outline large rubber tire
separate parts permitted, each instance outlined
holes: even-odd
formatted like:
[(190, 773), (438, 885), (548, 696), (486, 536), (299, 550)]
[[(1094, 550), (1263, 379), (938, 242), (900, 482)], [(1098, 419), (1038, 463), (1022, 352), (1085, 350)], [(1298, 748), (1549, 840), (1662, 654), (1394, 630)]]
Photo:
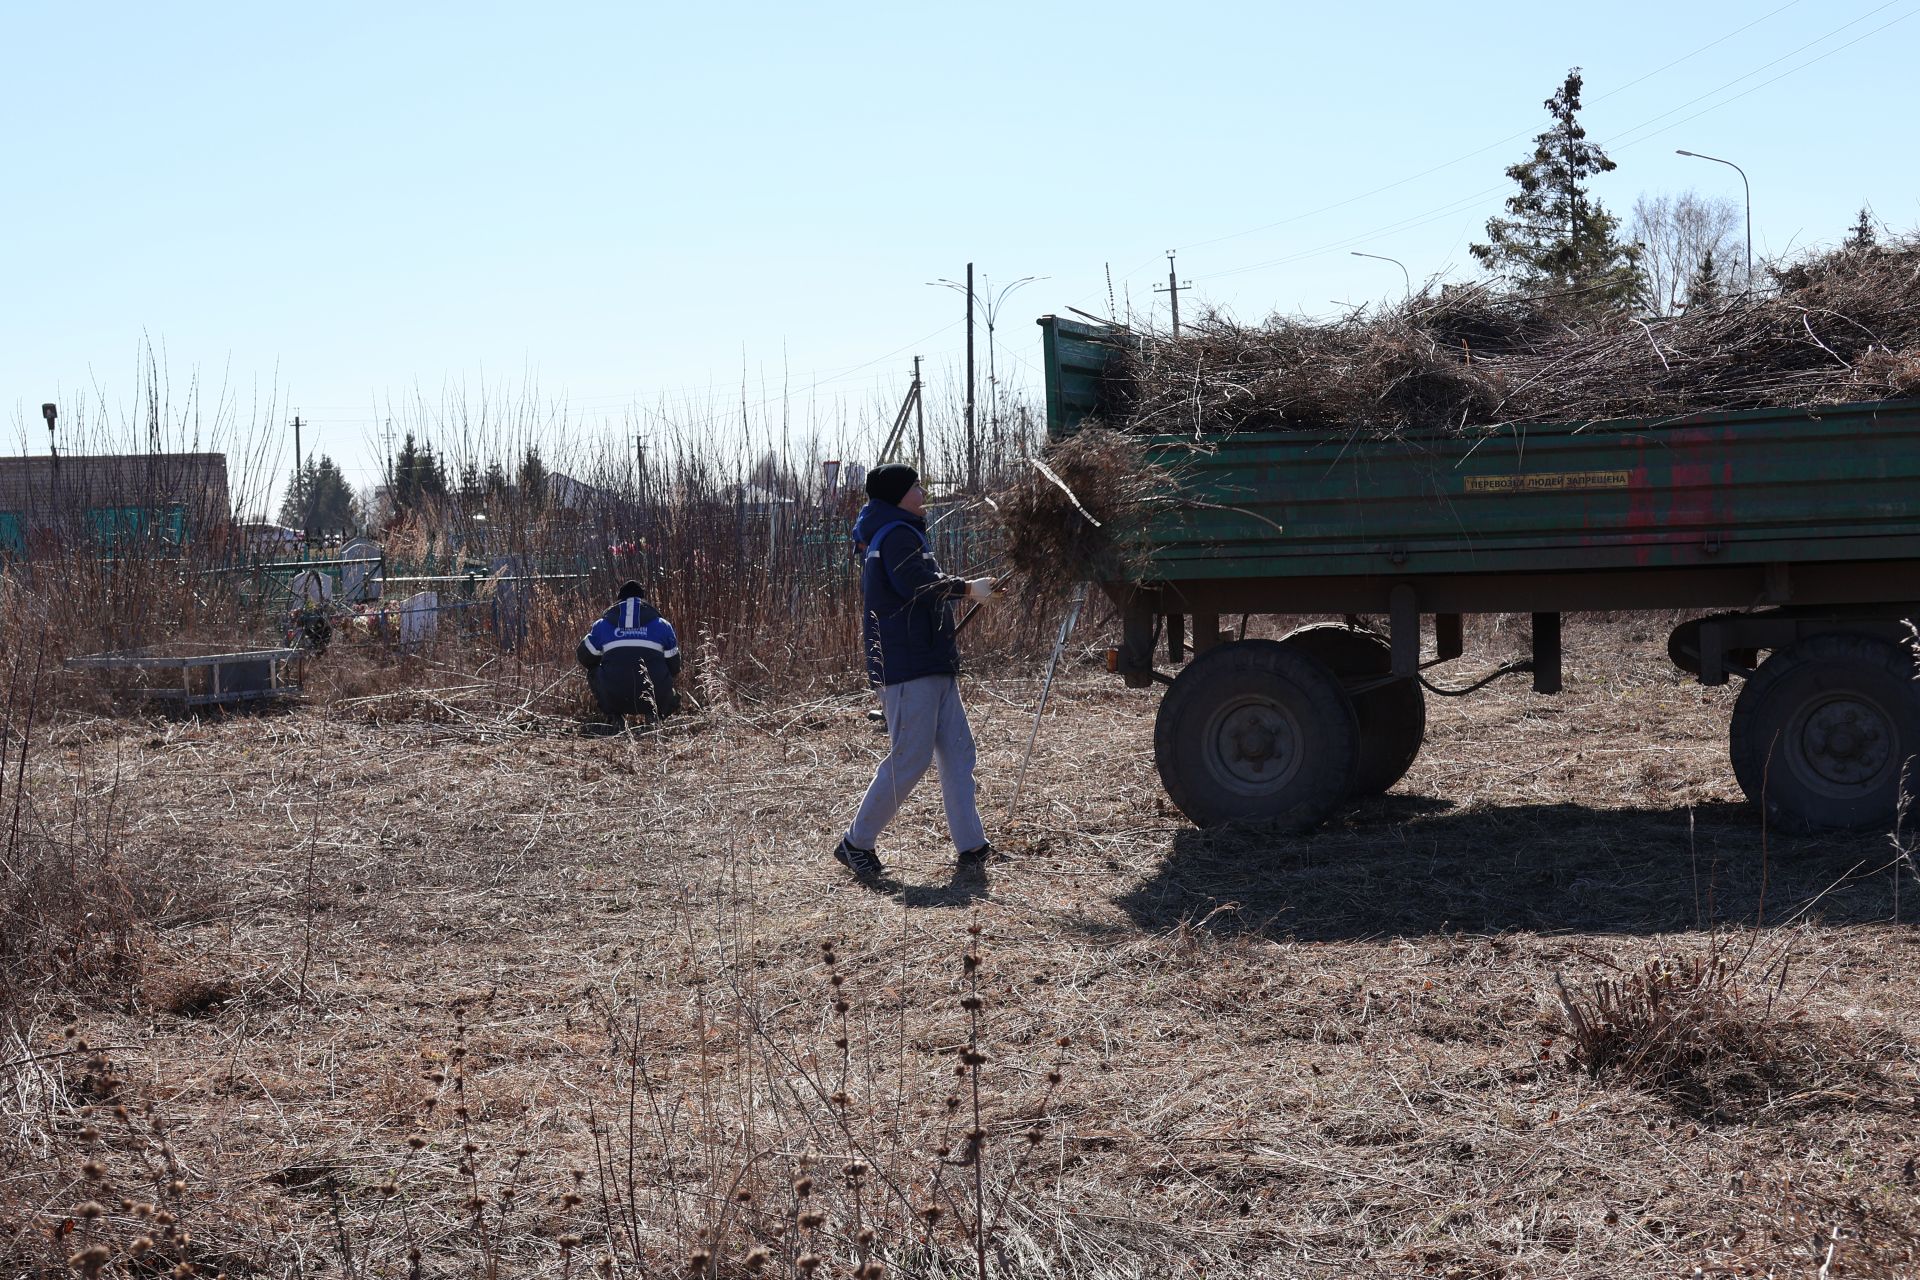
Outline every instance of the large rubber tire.
[[(1417, 680), (1408, 677), (1349, 697), (1355, 709), (1360, 735), (1360, 755), (1352, 795), (1363, 798), (1382, 795), (1403, 777), (1418, 755), (1423, 742), (1426, 719), (1425, 695)], [(1318, 623), (1296, 629), (1281, 639), (1279, 644), (1314, 657), (1344, 681), (1385, 676), (1392, 671), (1391, 646), (1386, 639), (1370, 631), (1340, 623)]]
[(1354, 709), (1333, 672), (1315, 658), (1271, 640), (1251, 640), (1218, 645), (1194, 659), (1173, 682), (1162, 699), (1154, 730), (1155, 760), (1168, 795), (1186, 816), (1203, 828), (1231, 822), (1254, 822), (1302, 832), (1321, 823), (1345, 801), (1352, 788), (1359, 758), (1359, 731)]
[(1730, 753), (1737, 780), (1771, 825), (1790, 831), (1890, 829), (1900, 812), (1902, 783), (1917, 772), (1914, 759), (1920, 751), (1920, 686), (1916, 686), (1914, 656), (1906, 647), (1852, 632), (1813, 636), (1770, 656), (1748, 681), (1736, 703), (1730, 727)]

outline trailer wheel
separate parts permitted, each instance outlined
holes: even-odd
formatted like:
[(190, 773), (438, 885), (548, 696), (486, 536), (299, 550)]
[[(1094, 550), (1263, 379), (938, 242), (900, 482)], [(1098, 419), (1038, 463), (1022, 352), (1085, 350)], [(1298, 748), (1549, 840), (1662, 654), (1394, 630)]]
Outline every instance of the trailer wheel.
[(1730, 754), (1737, 779), (1749, 799), (1761, 806), (1768, 822), (1790, 831), (1861, 830), (1891, 825), (1900, 810), (1902, 785), (1920, 753), (1920, 694), (1911, 650), (1874, 637), (1845, 632), (1816, 635), (1771, 655), (1748, 680), (1736, 703), (1730, 727)]
[[(1402, 778), (1417, 757), (1423, 742), (1426, 715), (1424, 694), (1417, 680), (1408, 678), (1349, 696), (1356, 714), (1360, 737), (1360, 754), (1353, 789), (1356, 798), (1382, 795)], [(1391, 646), (1385, 638), (1365, 629), (1338, 623), (1320, 623), (1298, 628), (1281, 639), (1280, 644), (1315, 657), (1344, 681), (1389, 675), (1392, 669)]]
[(1304, 831), (1325, 820), (1350, 794), (1359, 758), (1359, 733), (1355, 713), (1336, 676), (1316, 658), (1273, 641), (1259, 640), (1221, 644), (1196, 657), (1174, 681), (1160, 704), (1154, 735), (1156, 765), (1168, 795), (1185, 815), (1202, 827), (1237, 821), (1273, 823)]

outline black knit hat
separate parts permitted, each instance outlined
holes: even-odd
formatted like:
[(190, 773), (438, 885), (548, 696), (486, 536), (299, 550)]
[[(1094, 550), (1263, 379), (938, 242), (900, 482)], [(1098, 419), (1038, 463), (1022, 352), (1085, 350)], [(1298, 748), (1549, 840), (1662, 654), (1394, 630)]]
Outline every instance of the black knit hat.
[(874, 468), (867, 473), (865, 484), (868, 497), (897, 506), (906, 495), (919, 481), (918, 471), (905, 463), (886, 463)]
[(631, 597), (646, 598), (647, 593), (643, 585), (638, 580), (626, 580), (620, 586), (616, 595), (616, 600), (623, 600)]

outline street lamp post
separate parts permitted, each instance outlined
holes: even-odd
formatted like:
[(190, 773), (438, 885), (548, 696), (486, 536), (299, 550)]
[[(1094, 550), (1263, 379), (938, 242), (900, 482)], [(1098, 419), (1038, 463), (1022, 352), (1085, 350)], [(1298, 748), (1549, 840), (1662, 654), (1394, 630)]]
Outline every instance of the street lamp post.
[[(999, 425), (995, 330), (998, 313), (1007, 297), (1013, 292), (1026, 284), (1050, 278), (1046, 276), (1030, 276), (1020, 278), (1004, 286), (996, 295), (992, 292), (990, 283), (982, 273), (983, 290), (972, 296), (976, 306), (981, 312), (988, 329), (989, 382), (993, 416), (989, 424), (996, 433)], [(943, 278), (926, 283), (951, 288), (961, 292), (969, 292), (964, 284)]]
[(1357, 256), (1390, 262), (1399, 267), (1402, 271), (1406, 286), (1406, 296), (1410, 299), (1411, 293), (1410, 274), (1404, 264), (1396, 259), (1380, 255), (1356, 251), (1350, 251), (1352, 256)]
[[(986, 321), (989, 333), (989, 373), (990, 395), (993, 407), (992, 425), (997, 435), (999, 424), (999, 407), (996, 362), (995, 330), (998, 313), (1007, 297), (1013, 292), (1024, 285), (1047, 277), (1028, 276), (1018, 279), (1002, 288), (986, 308)], [(986, 291), (991, 294), (991, 287), (989, 283)]]
[(1731, 161), (1683, 149), (1676, 149), (1676, 154), (1687, 157), (1704, 159), (1732, 167), (1742, 178), (1745, 195), (1746, 251), (1746, 271), (1748, 290), (1752, 289), (1752, 232), (1750, 183), (1743, 169)]

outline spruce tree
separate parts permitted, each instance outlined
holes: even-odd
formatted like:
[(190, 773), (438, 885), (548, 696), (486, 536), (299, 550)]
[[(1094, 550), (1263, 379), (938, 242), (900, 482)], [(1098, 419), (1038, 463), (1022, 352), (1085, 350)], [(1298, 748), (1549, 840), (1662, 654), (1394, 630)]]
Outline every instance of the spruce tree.
[(544, 507), (548, 496), (548, 471), (537, 449), (530, 446), (526, 451), (519, 468), (517, 479), (521, 500), (530, 507), (537, 509)]
[(280, 508), (280, 524), (300, 529), (309, 537), (332, 534), (350, 534), (358, 529), (360, 522), (357, 501), (340, 468), (330, 457), (322, 454), (314, 461), (296, 470)]
[(1573, 310), (1592, 312), (1618, 311), (1630, 302), (1638, 281), (1637, 250), (1616, 238), (1619, 220), (1588, 194), (1587, 180), (1617, 167), (1598, 145), (1588, 140), (1578, 118), (1583, 81), (1579, 68), (1571, 69), (1560, 89), (1544, 104), (1554, 123), (1536, 137), (1533, 155), (1505, 171), (1520, 189), (1504, 203), (1508, 216), (1488, 220), (1488, 243), (1471, 245), (1471, 252), (1484, 267), (1502, 276), (1515, 288), (1529, 293), (1562, 295), (1556, 300)]
[(1707, 250), (1686, 287), (1686, 309), (1713, 304), (1722, 296), (1722, 285), (1719, 268), (1712, 250)]
[(1857, 218), (1844, 243), (1844, 247), (1851, 250), (1868, 251), (1877, 247), (1877, 234), (1872, 222), (1869, 208), (1864, 204), (1859, 211)]
[(413, 435), (408, 433), (394, 465), (392, 501), (396, 511), (406, 511), (416, 508), (429, 499), (446, 496), (447, 488), (446, 478), (441, 461), (430, 447), (418, 445)]

